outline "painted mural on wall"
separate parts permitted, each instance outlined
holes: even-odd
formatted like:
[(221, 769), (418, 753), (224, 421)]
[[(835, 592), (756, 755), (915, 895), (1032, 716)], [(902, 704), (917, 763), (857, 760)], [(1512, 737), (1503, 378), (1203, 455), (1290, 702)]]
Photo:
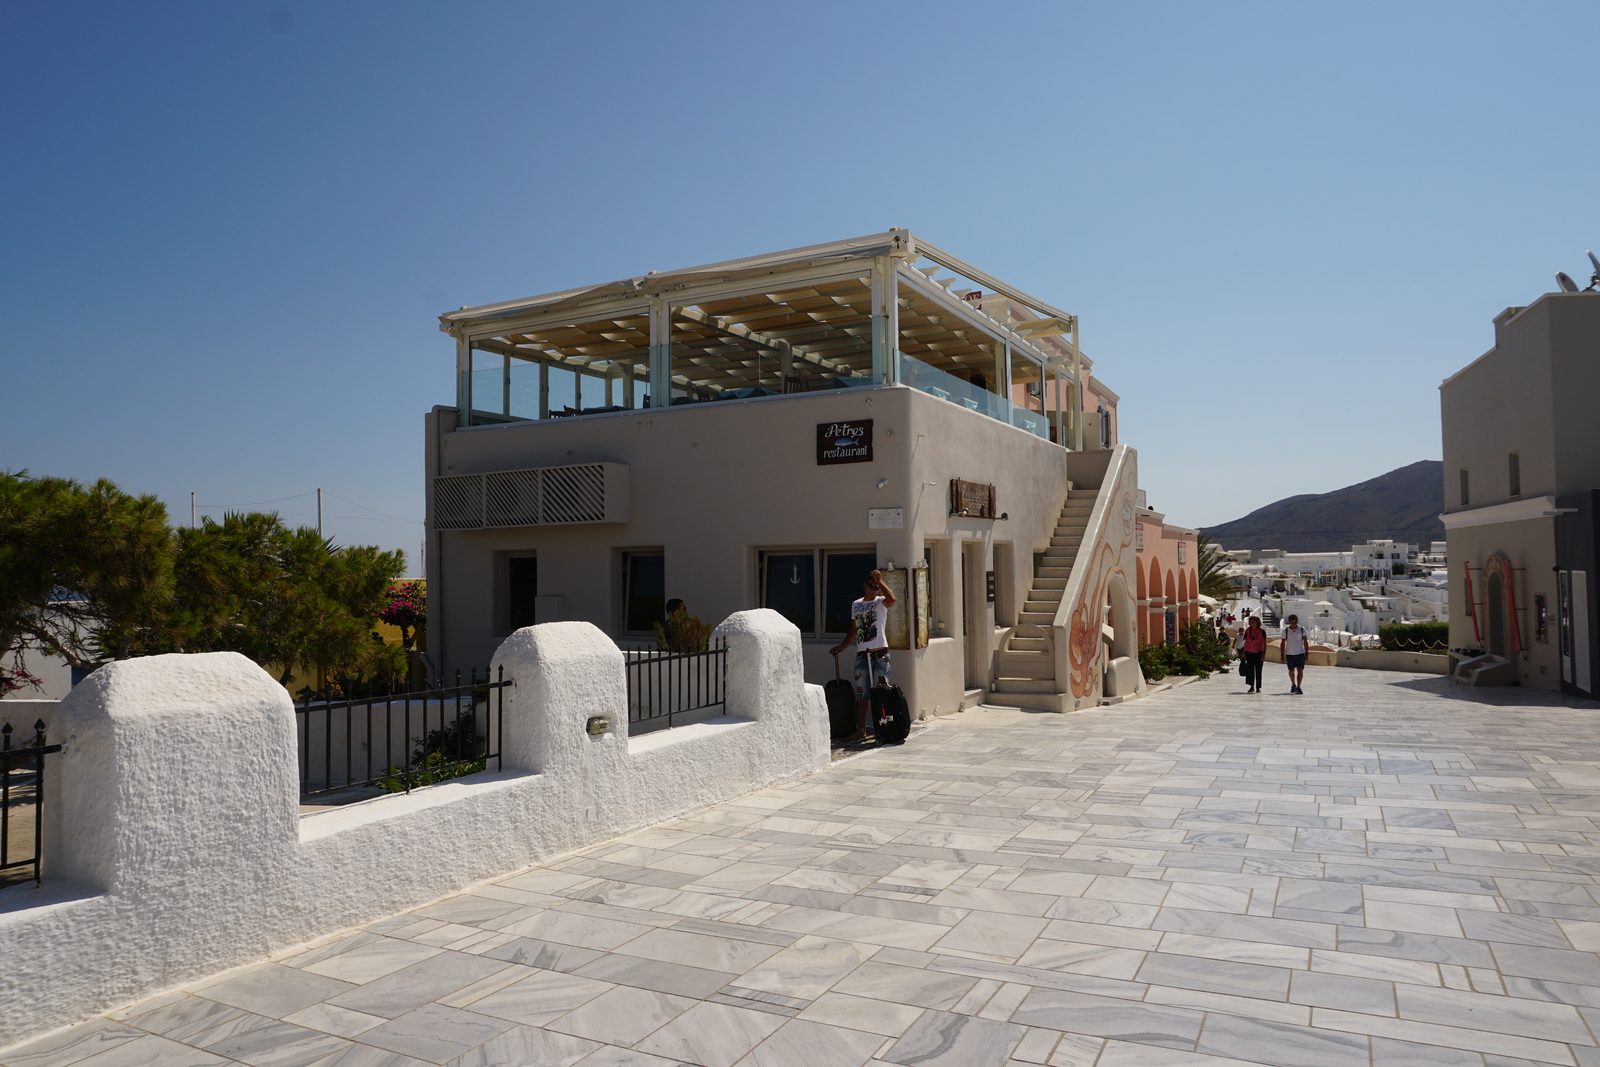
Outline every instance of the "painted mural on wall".
[(1136, 463), (1130, 458), (1117, 475), (1113, 499), (1113, 514), (1106, 516), (1096, 538), (1093, 554), (1083, 572), (1086, 577), (1071, 617), (1068, 648), (1070, 693), (1077, 699), (1092, 695), (1101, 684), (1103, 648), (1101, 629), (1109, 581), (1115, 575), (1125, 575), (1122, 565), (1125, 555), (1131, 548), (1135, 536), (1133, 489), (1136, 484)]

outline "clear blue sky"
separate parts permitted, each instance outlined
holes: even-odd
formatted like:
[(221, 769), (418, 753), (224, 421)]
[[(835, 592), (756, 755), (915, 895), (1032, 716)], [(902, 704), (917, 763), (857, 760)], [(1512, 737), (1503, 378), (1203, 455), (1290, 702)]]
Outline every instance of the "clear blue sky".
[[(186, 523), (191, 490), (210, 511), (326, 489), (327, 530), (343, 542), (417, 548), (422, 518), (422, 413), (453, 398), (453, 349), (435, 319), (445, 309), (904, 226), (1082, 318), (1084, 346), (1122, 400), (1123, 438), (1138, 447), (1149, 500), (1179, 524), (1212, 525), (1294, 492), (1324, 492), (1439, 453), (1437, 383), (1492, 344), (1491, 316), (1552, 289), (1557, 268), (1587, 280), (1586, 247), (1600, 247), (1600, 9), (1593, 4), (547, 3), (90, 3), (14, 0), (0, 9), (5, 415), (0, 421), (0, 467), (115, 482), (159, 497)], [(308, 521), (310, 497), (270, 505)]]

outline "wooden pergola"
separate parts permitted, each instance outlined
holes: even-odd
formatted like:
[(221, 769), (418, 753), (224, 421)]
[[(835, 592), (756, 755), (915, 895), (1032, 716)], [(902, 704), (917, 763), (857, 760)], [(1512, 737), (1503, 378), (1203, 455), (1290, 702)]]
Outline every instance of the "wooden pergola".
[[(461, 309), (441, 316), (441, 328), (458, 340), (458, 402), (463, 425), (531, 418), (559, 418), (618, 410), (902, 382), (1004, 418), (1017, 386), (1025, 386), (1056, 441), (1081, 448), (1079, 382), (1088, 379), (1090, 362), (1077, 347), (1077, 318), (1026, 294), (898, 228), (886, 233), (623, 280), (508, 302)], [(973, 400), (975, 389), (1006, 401), (993, 404)]]

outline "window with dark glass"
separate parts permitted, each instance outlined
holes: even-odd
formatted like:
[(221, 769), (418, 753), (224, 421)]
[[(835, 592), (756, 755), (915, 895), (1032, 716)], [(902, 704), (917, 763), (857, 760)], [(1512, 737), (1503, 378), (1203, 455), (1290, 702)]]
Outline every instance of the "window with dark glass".
[(623, 554), (624, 620), (623, 631), (638, 633), (651, 633), (657, 623), (663, 621), (665, 602), (664, 557), (661, 552), (629, 552)]
[(764, 554), (763, 605), (776, 611), (790, 621), (804, 634), (810, 635), (816, 633), (816, 607), (815, 552), (805, 552)]
[(840, 635), (847, 633), (851, 622), (850, 605), (861, 596), (863, 583), (868, 573), (877, 566), (875, 552), (866, 548), (849, 549), (785, 549), (761, 553), (760, 578), (762, 605), (777, 611), (796, 625), (805, 636)]
[(506, 560), (506, 598), (508, 630), (512, 631), (535, 624), (537, 585), (537, 556), (512, 556)]
[(1460, 491), (1460, 506), (1465, 507), (1469, 505), (1470, 496), (1469, 493), (1469, 482), (1468, 469), (1462, 468), (1459, 473)]
[(1515, 497), (1521, 495), (1520, 463), (1520, 456), (1518, 452), (1513, 452), (1508, 454), (1508, 473), (1509, 495)]
[(875, 553), (841, 552), (826, 552), (825, 556), (826, 564), (826, 586), (824, 606), (824, 633), (847, 633), (851, 622), (850, 605), (862, 596), (864, 581), (876, 565)]

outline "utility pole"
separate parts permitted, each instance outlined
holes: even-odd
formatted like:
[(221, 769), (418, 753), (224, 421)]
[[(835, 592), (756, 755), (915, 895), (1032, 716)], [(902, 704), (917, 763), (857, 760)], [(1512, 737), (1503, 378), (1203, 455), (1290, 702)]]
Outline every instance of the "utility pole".
[(322, 496), (322, 490), (319, 486), (316, 491), (317, 497), (317, 525), (319, 537), (323, 537), (323, 519)]
[(191, 529), (196, 528), (196, 494), (192, 490), (191, 495)]

